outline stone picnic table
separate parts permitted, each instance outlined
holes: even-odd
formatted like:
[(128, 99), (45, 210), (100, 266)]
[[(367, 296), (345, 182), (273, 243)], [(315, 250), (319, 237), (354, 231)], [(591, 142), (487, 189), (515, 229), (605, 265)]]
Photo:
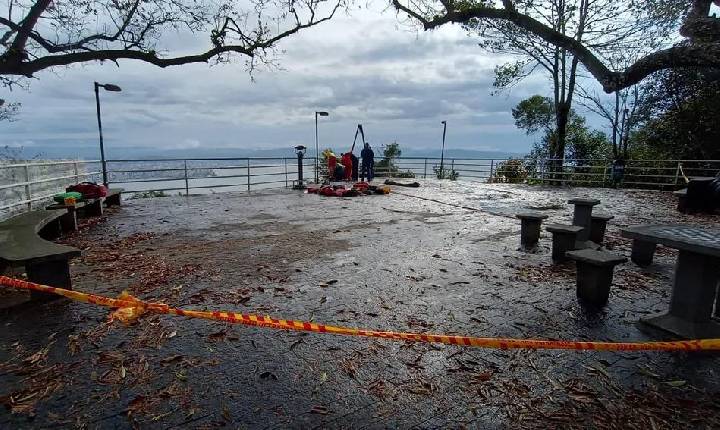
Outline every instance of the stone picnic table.
[(720, 322), (713, 320), (713, 309), (715, 309), (715, 317), (720, 316), (720, 295), (717, 290), (720, 279), (720, 229), (708, 229), (685, 225), (642, 225), (622, 229), (622, 236), (643, 244), (659, 244), (679, 250), (675, 271), (669, 313), (640, 321), (643, 324), (669, 332), (677, 336), (690, 339), (709, 338), (720, 338)]

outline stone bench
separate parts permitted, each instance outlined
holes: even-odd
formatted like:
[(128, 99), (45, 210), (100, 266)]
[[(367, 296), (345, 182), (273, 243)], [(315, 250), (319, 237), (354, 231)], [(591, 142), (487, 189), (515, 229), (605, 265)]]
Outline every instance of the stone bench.
[(583, 227), (578, 233), (576, 241), (583, 242), (588, 241), (590, 237), (591, 219), (593, 207), (599, 204), (601, 200), (584, 198), (575, 198), (568, 200), (568, 203), (574, 205), (573, 220), (573, 225)]
[(577, 297), (582, 303), (595, 307), (602, 307), (607, 303), (615, 265), (627, 262), (627, 258), (604, 251), (586, 249), (582, 250), (567, 252), (567, 257), (577, 262), (577, 269), (576, 282), (577, 286)]
[(591, 216), (590, 241), (598, 244), (602, 244), (604, 240), (604, 235), (606, 231), (607, 223), (615, 217), (611, 215), (600, 214), (596, 214)]
[(639, 266), (644, 267), (648, 266), (652, 264), (654, 255), (657, 245), (656, 243), (644, 240), (634, 239), (632, 244), (631, 259), (633, 262)]
[(59, 219), (61, 226), (63, 232), (73, 232), (78, 230), (77, 215), (77, 210), (84, 207), (87, 204), (86, 201), (79, 201), (74, 205), (67, 205), (63, 203), (54, 203), (44, 208), (47, 210), (64, 210), (66, 211)]
[(527, 250), (531, 250), (536, 248), (539, 240), (542, 221), (548, 218), (547, 215), (529, 212), (527, 213), (522, 213), (516, 214), (516, 217), (521, 220), (521, 247)]
[(124, 189), (120, 188), (114, 189), (108, 189), (108, 192), (105, 198), (105, 207), (116, 206), (121, 206), (121, 196)]
[(678, 212), (682, 213), (686, 213), (688, 211), (687, 188), (684, 189), (672, 192), (678, 198), (677, 207)]
[[(80, 249), (55, 243), (48, 240), (58, 237), (61, 231), (60, 219), (64, 214), (58, 211), (42, 210), (35, 210), (14, 217), (0, 223), (0, 273), (4, 272), (8, 267), (24, 267), (29, 281), (36, 283), (62, 288), (71, 289), (71, 281), (69, 267), (69, 259), (80, 256)], [(31, 292), (31, 299), (45, 299), (49, 298), (45, 293)]]
[(546, 226), (546, 230), (553, 234), (552, 245), (552, 258), (554, 262), (562, 262), (567, 260), (566, 252), (575, 250), (578, 235), (583, 229), (583, 227), (572, 225), (550, 224)]

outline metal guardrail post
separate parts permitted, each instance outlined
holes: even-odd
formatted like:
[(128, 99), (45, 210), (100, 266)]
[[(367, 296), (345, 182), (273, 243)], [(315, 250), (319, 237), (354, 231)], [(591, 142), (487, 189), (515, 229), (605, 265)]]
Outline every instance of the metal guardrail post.
[(251, 185), (250, 178), (250, 160), (248, 157), (247, 162), (247, 191), (249, 194)]
[(451, 172), (454, 171), (454, 159), (452, 159), (451, 162)]
[(79, 178), (79, 174), (78, 163), (76, 160), (73, 164), (74, 169), (75, 181), (76, 184), (80, 182)]
[(189, 196), (189, 184), (188, 177), (187, 160), (184, 160), (184, 176), (186, 193), (186, 197)]
[[(283, 158), (284, 164), (285, 182), (285, 187), (288, 188), (288, 173), (287, 162), (287, 158)], [(318, 177), (318, 174), (316, 169), (316, 177)]]
[(494, 182), (493, 181), (494, 175), (494, 159), (489, 160), (491, 161), (490, 167), (489, 178), (488, 178), (490, 183)]
[(32, 210), (32, 198), (30, 182), (29, 167), (26, 163), (24, 166), (25, 176), (25, 191), (27, 203), (28, 210)]
[(676, 185), (678, 184), (679, 176), (681, 168), (681, 162), (678, 162), (677, 164), (674, 181), (674, 185)]
[(603, 175), (603, 187), (607, 182), (607, 177), (608, 165), (604, 166)]
[(427, 166), (428, 160), (426, 157), (424, 160), (424, 168), (423, 179), (426, 179), (427, 177)]

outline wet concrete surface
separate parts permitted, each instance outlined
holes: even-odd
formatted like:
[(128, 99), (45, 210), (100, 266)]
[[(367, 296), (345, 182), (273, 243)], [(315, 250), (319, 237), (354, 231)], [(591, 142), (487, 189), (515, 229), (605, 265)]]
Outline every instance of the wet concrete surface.
[[(661, 334), (640, 332), (637, 320), (667, 309), (676, 252), (660, 247), (654, 265), (644, 270), (630, 263), (618, 267), (608, 306), (599, 312), (586, 310), (576, 301), (574, 264), (552, 266), (550, 258), (551, 235), (543, 231), (537, 253), (519, 251), (520, 223), (513, 214), (531, 209), (550, 215), (546, 222), (571, 223), (573, 207), (564, 203), (571, 197), (593, 197), (603, 201), (594, 211), (615, 215), (606, 235), (608, 249), (629, 256), (630, 242), (620, 238), (619, 227), (644, 223), (680, 222), (716, 226), (720, 217), (677, 214), (672, 193), (620, 190), (423, 181), (420, 189), (397, 188), (391, 195), (341, 199), (283, 191), (250, 195), (238, 193), (132, 200), (109, 212), (107, 219), (63, 240), (85, 250), (71, 269), (76, 290), (115, 296), (125, 289), (140, 298), (192, 309), (229, 310), (364, 328), (481, 336), (578, 340), (639, 341), (668, 339)], [(0, 428), (454, 428), (561, 427), (712, 428), (720, 425), (718, 354), (487, 350), (280, 331), (168, 316), (147, 316), (131, 327), (107, 322), (108, 310), (63, 300), (0, 310)]]

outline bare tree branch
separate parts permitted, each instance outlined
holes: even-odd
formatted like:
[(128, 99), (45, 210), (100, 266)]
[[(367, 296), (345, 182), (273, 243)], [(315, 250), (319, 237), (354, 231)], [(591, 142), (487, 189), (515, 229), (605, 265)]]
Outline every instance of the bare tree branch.
[(548, 26), (528, 15), (518, 11), (512, 2), (504, 0), (502, 8), (492, 6), (492, 3), (466, 4), (450, 9), (444, 9), (442, 14), (437, 14), (427, 17), (398, 0), (392, 0), (392, 4), (397, 10), (406, 14), (418, 21), (427, 30), (434, 29), (449, 23), (466, 23), (474, 19), (498, 20), (507, 21), (557, 47), (573, 54), (603, 87), (606, 92), (610, 93), (636, 84), (651, 74), (661, 70), (682, 67), (699, 67), (720, 68), (720, 19), (708, 16), (711, 0), (694, 0), (691, 9), (683, 24), (683, 34), (691, 36), (688, 43), (650, 53), (623, 70), (612, 71), (601, 58), (582, 42)]
[[(219, 62), (228, 61), (234, 53), (246, 56), (251, 70), (256, 63), (271, 64), (270, 55), (279, 41), (302, 30), (330, 20), (340, 8), (345, 7), (345, 0), (250, 0), (250, 10), (236, 10), (236, 2), (220, 3), (208, 0), (156, 0), (152, 1), (132, 0), (98, 0), (90, 2), (54, 2), (50, 0), (35, 0), (24, 6), (16, 6), (24, 16), (17, 21), (11, 13), (0, 19), (0, 49), (0, 77), (17, 76), (30, 77), (41, 70), (78, 63), (101, 61), (137, 60), (164, 67), (215, 60)], [(167, 31), (183, 29), (195, 33), (208, 30), (210, 44), (205, 50), (192, 54), (177, 56), (160, 55), (156, 46)], [(257, 20), (247, 19), (254, 15)]]

